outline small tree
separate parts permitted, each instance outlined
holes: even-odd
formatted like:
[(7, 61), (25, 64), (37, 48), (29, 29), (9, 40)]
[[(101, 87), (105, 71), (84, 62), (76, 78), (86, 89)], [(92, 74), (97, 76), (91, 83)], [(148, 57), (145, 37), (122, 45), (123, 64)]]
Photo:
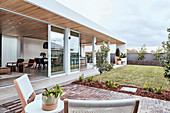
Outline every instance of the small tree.
[[(162, 64), (164, 67), (165, 72), (164, 73), (164, 77), (170, 79), (170, 37), (168, 37), (168, 41), (164, 42), (166, 41), (162, 42), (162, 46), (166, 55), (163, 57), (162, 58)], [(168, 28), (167, 31), (170, 32), (170, 28)]]
[(148, 53), (146, 51), (146, 44), (144, 44), (140, 49), (138, 54), (137, 57), (138, 60), (143, 60), (144, 58), (144, 53)]
[(118, 56), (120, 56), (120, 51), (118, 47), (116, 50), (116, 56), (120, 57)]
[(104, 71), (108, 71), (112, 69), (113, 68), (113, 64), (109, 64), (109, 62), (107, 60), (108, 52), (111, 50), (109, 48), (104, 45), (103, 45), (99, 48), (101, 49), (97, 51), (97, 60), (98, 58), (96, 65), (100, 73), (100, 83), (101, 81), (101, 75), (103, 72)]
[(154, 58), (154, 60), (159, 60), (157, 61), (161, 60), (161, 56), (160, 53), (162, 53), (163, 48), (158, 47), (156, 51), (153, 52)]

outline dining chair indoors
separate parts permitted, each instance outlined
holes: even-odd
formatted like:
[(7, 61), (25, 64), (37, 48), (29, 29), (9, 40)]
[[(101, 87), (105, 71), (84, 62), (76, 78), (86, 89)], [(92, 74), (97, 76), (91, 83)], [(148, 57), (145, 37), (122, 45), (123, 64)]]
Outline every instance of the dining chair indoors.
[(73, 100), (65, 99), (64, 102), (64, 113), (137, 113), (139, 104), (139, 100), (133, 99), (114, 100), (98, 100), (100, 101), (92, 100)]
[(20, 77), (14, 80), (14, 83), (19, 97), (22, 105), (22, 113), (24, 113), (24, 109), (26, 105), (35, 100), (43, 98), (40, 96), (42, 95), (36, 95), (34, 91), (30, 81), (27, 75), (28, 74), (25, 74)]

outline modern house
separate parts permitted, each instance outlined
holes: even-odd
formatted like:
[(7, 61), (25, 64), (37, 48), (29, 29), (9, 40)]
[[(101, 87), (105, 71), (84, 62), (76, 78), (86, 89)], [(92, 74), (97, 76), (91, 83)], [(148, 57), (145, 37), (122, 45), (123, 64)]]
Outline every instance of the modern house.
[[(84, 47), (87, 46), (92, 46), (92, 50), (93, 68), (95, 67), (96, 61), (96, 45), (100, 45), (105, 44), (108, 46), (111, 44), (116, 44), (116, 47), (119, 48), (122, 53), (126, 53), (126, 41), (120, 38), (114, 37), (113, 33), (100, 26), (86, 18), (66, 7), (62, 5), (54, 0), (0, 0), (0, 41), (1, 45), (0, 50), (1, 67), (5, 67), (8, 62), (15, 62), (21, 58), (25, 60), (26, 63), (30, 59), (40, 58), (40, 53), (44, 53), (46, 54), (45, 58), (48, 65), (47, 69), (47, 77), (56, 76), (62, 74), (69, 74), (73, 72), (81, 70), (81, 66), (86, 59)], [(108, 60), (110, 63), (110, 54), (108, 54)]]

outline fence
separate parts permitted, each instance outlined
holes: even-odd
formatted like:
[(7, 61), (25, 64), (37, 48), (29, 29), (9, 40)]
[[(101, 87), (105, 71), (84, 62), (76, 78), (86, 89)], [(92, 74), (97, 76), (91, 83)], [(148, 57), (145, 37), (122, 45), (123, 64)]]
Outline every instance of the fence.
[[(157, 66), (161, 66), (161, 63), (158, 61), (154, 60), (154, 57), (154, 56), (156, 56), (151, 53), (144, 53), (144, 59), (140, 61), (141, 60), (137, 60), (137, 53), (128, 53), (127, 56), (127, 63), (133, 65), (148, 65)], [(111, 63), (115, 63), (115, 54), (111, 53), (110, 58), (111, 56), (110, 60), (111, 58)], [(164, 56), (166, 54), (162, 53), (161, 52), (161, 56)]]

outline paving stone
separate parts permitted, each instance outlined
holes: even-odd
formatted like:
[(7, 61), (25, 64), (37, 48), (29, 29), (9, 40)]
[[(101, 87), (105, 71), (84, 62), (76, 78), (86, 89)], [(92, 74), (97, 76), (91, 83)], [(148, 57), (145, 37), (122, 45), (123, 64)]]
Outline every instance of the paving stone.
[(134, 92), (136, 92), (137, 88), (131, 88), (127, 87), (123, 87), (119, 90), (125, 91)]

